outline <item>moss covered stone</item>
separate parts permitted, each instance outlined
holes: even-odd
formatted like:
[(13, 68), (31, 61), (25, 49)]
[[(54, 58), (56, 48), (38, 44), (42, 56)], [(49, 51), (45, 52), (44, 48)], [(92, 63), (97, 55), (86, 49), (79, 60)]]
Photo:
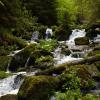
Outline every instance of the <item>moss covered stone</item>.
[(20, 68), (26, 67), (25, 66), (25, 62), (26, 64), (27, 60), (32, 53), (33, 52), (37, 51), (36, 50), (36, 45), (34, 44), (32, 44), (26, 47), (20, 52), (15, 55), (12, 59), (9, 67), (11, 71), (15, 71), (19, 69)]
[(6, 78), (11, 75), (13, 75), (11, 73), (7, 73), (3, 71), (0, 71), (0, 79)]
[(6, 71), (7, 67), (10, 62), (12, 58), (13, 57), (5, 56), (0, 56), (0, 71)]
[(16, 54), (12, 59), (11, 64), (10, 62), (10, 67), (9, 67), (11, 71), (16, 71), (20, 68), (23, 69), (21, 68), (26, 68), (26, 69), (30, 67), (28, 66), (33, 66), (39, 68), (38, 66), (41, 66), (39, 67), (44, 66), (42, 67), (51, 66), (52, 65), (53, 57), (50, 51), (49, 51), (43, 48), (45, 48), (44, 46), (42, 49), (42, 46), (38, 44), (32, 44), (30, 45), (29, 45), (23, 49), (23, 50)]
[(75, 44), (78, 45), (88, 45), (89, 43), (89, 38), (85, 37), (80, 37), (75, 39)]
[(59, 84), (58, 85), (59, 81), (58, 78), (47, 76), (30, 76), (32, 77), (28, 77), (26, 78), (21, 86), (21, 87), (18, 93), (18, 100), (49, 100), (50, 97), (55, 89), (57, 89)]

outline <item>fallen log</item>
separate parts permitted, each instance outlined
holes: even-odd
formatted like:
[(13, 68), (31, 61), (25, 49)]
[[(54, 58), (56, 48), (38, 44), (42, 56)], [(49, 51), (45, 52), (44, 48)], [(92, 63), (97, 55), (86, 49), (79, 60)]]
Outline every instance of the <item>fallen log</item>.
[(84, 64), (91, 64), (95, 62), (100, 61), (100, 56), (91, 56), (93, 57), (89, 57), (84, 59), (80, 59), (80, 60), (67, 63), (56, 65), (55, 66), (50, 68), (43, 71), (37, 72), (36, 75), (48, 75), (57, 74), (61, 74), (64, 70), (70, 66)]

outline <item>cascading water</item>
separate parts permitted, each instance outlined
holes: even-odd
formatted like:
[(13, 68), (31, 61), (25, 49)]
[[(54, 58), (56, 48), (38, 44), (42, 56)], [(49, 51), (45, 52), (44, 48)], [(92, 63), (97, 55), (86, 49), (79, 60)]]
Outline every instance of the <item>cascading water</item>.
[(68, 42), (67, 40), (67, 44), (70, 50), (71, 49), (76, 48), (74, 40), (79, 37), (85, 37), (86, 34), (85, 29), (80, 30), (78, 29), (74, 29), (76, 30), (72, 30), (72, 34), (70, 36)]
[(30, 56), (29, 56), (25, 64), (25, 69), (27, 67), (30, 59)]
[(10, 72), (9, 68), (10, 64), (9, 62), (7, 68), (6, 73), (10, 73)]
[(17, 94), (21, 84), (23, 81), (22, 77), (23, 79), (23, 75), (27, 74), (25, 72), (21, 73), (23, 72), (19, 73), (18, 73), (7, 78), (0, 80), (0, 97), (7, 94)]
[(96, 43), (100, 43), (100, 35), (98, 34), (96, 38), (95, 36), (93, 41)]
[(85, 29), (81, 30), (75, 29), (76, 30), (72, 30), (72, 34), (70, 36), (68, 41), (66, 41), (66, 45), (68, 45), (69, 50), (70, 48), (71, 54), (67, 56), (66, 56), (62, 54), (61, 53), (61, 49), (59, 46), (54, 52), (54, 56), (55, 64), (61, 64), (66, 62), (70, 62), (82, 59), (84, 56), (84, 52), (74, 52), (71, 50), (77, 48), (75, 45), (75, 41), (74, 43), (75, 38), (81, 37), (85, 37), (86, 34)]
[[(53, 52), (54, 56), (55, 64), (61, 64), (67, 62), (69, 62), (82, 59), (84, 55), (84, 52), (73, 52), (73, 50), (71, 48), (75, 47), (75, 44), (74, 39), (78, 37), (84, 37), (86, 33), (85, 34), (85, 30), (80, 30), (74, 29), (76, 30), (73, 30), (71, 35), (68, 41), (65, 41), (65, 45), (68, 45), (69, 50), (70, 48), (71, 54), (67, 56), (61, 53), (62, 49), (59, 45), (56, 50)], [(18, 91), (23, 80), (22, 77), (22, 75), (28, 75), (26, 76), (35, 75), (36, 72), (31, 72), (33, 73), (26, 73), (28, 74), (24, 73), (17, 73), (7, 78), (0, 80), (0, 96), (2, 96), (8, 94), (17, 94)], [(23, 50), (24, 49), (16, 51), (15, 52), (10, 54), (9, 56), (13, 56), (17, 53)], [(34, 39), (38, 39), (37, 34), (36, 36), (32, 35), (31, 41), (36, 40)], [(30, 55), (26, 62), (25, 67), (27, 67), (27, 65), (30, 59)], [(8, 65), (8, 69), (7, 69), (9, 73), (9, 68), (10, 62)]]
[(33, 32), (31, 39), (31, 41), (37, 41), (39, 38), (39, 33), (40, 32), (37, 31)]

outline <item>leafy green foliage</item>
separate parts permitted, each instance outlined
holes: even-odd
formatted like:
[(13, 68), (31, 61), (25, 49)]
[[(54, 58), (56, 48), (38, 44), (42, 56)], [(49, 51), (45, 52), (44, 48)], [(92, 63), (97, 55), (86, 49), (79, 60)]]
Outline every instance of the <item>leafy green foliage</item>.
[(92, 94), (89, 93), (84, 96), (82, 94), (79, 90), (75, 91), (69, 90), (64, 93), (59, 93), (61, 92), (56, 93), (55, 98), (55, 100), (99, 100), (100, 96), (100, 95), (94, 94), (90, 93)]
[[(68, 23), (72, 25), (74, 24), (76, 20), (77, 6), (75, 6), (75, 1), (73, 0), (61, 0), (63, 1), (57, 0), (57, 9), (56, 7), (57, 13), (58, 23), (61, 24), (67, 23), (68, 25)], [(73, 22), (74, 22), (74, 23), (73, 24)]]
[(40, 58), (36, 59), (35, 63), (40, 64), (44, 62), (53, 62), (53, 57), (49, 56), (41, 56)]
[(81, 90), (72, 91), (74, 90), (69, 90), (63, 93), (59, 93), (61, 92), (56, 93), (55, 98), (55, 100), (79, 100), (79, 99), (82, 95), (80, 91)]
[(40, 40), (40, 47), (39, 45), (40, 48), (49, 52), (53, 51), (57, 45), (57, 41), (55, 40)]

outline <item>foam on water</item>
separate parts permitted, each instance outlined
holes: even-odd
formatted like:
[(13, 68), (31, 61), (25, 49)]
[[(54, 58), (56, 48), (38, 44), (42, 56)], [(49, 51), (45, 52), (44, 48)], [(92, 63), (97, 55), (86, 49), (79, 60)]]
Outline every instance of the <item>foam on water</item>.
[(12, 75), (14, 76), (11, 76), (7, 78), (0, 80), (0, 96), (2, 96), (8, 94), (12, 92), (13, 93), (12, 91), (16, 91), (14, 93), (15, 95), (18, 91), (15, 89), (13, 89), (14, 80), (16, 76), (17, 75)]
[[(71, 52), (71, 54), (67, 56), (66, 56), (62, 54), (61, 53), (61, 49), (62, 48), (58, 47), (57, 48), (54, 52), (54, 56), (55, 64), (61, 64), (66, 62), (70, 62), (80, 60), (83, 58), (80, 56), (78, 56), (80, 55), (76, 52), (74, 52), (74, 53), (73, 52), (72, 50), (71, 49), (73, 49), (77, 48), (75, 45), (75, 41), (74, 43), (75, 38), (81, 37), (85, 37), (86, 34), (85, 29), (80, 30), (78, 29), (74, 29), (76, 30), (72, 30), (72, 34), (70, 36), (68, 41), (66, 41), (66, 45), (68, 45), (68, 49), (69, 48)], [(73, 57), (72, 54), (72, 53), (77, 55), (78, 55), (77, 57)], [(80, 52), (81, 55), (84, 54), (83, 52)]]
[[(21, 73), (16, 73), (16, 75), (9, 76), (8, 78), (2, 79), (0, 81), (0, 97), (7, 94), (17, 94), (21, 84), (23, 80), (22, 80), (20, 75), (23, 75), (21, 74), (25, 75), (27, 73), (25, 72), (19, 72)], [(18, 77), (18, 75), (19, 75), (19, 76)]]

